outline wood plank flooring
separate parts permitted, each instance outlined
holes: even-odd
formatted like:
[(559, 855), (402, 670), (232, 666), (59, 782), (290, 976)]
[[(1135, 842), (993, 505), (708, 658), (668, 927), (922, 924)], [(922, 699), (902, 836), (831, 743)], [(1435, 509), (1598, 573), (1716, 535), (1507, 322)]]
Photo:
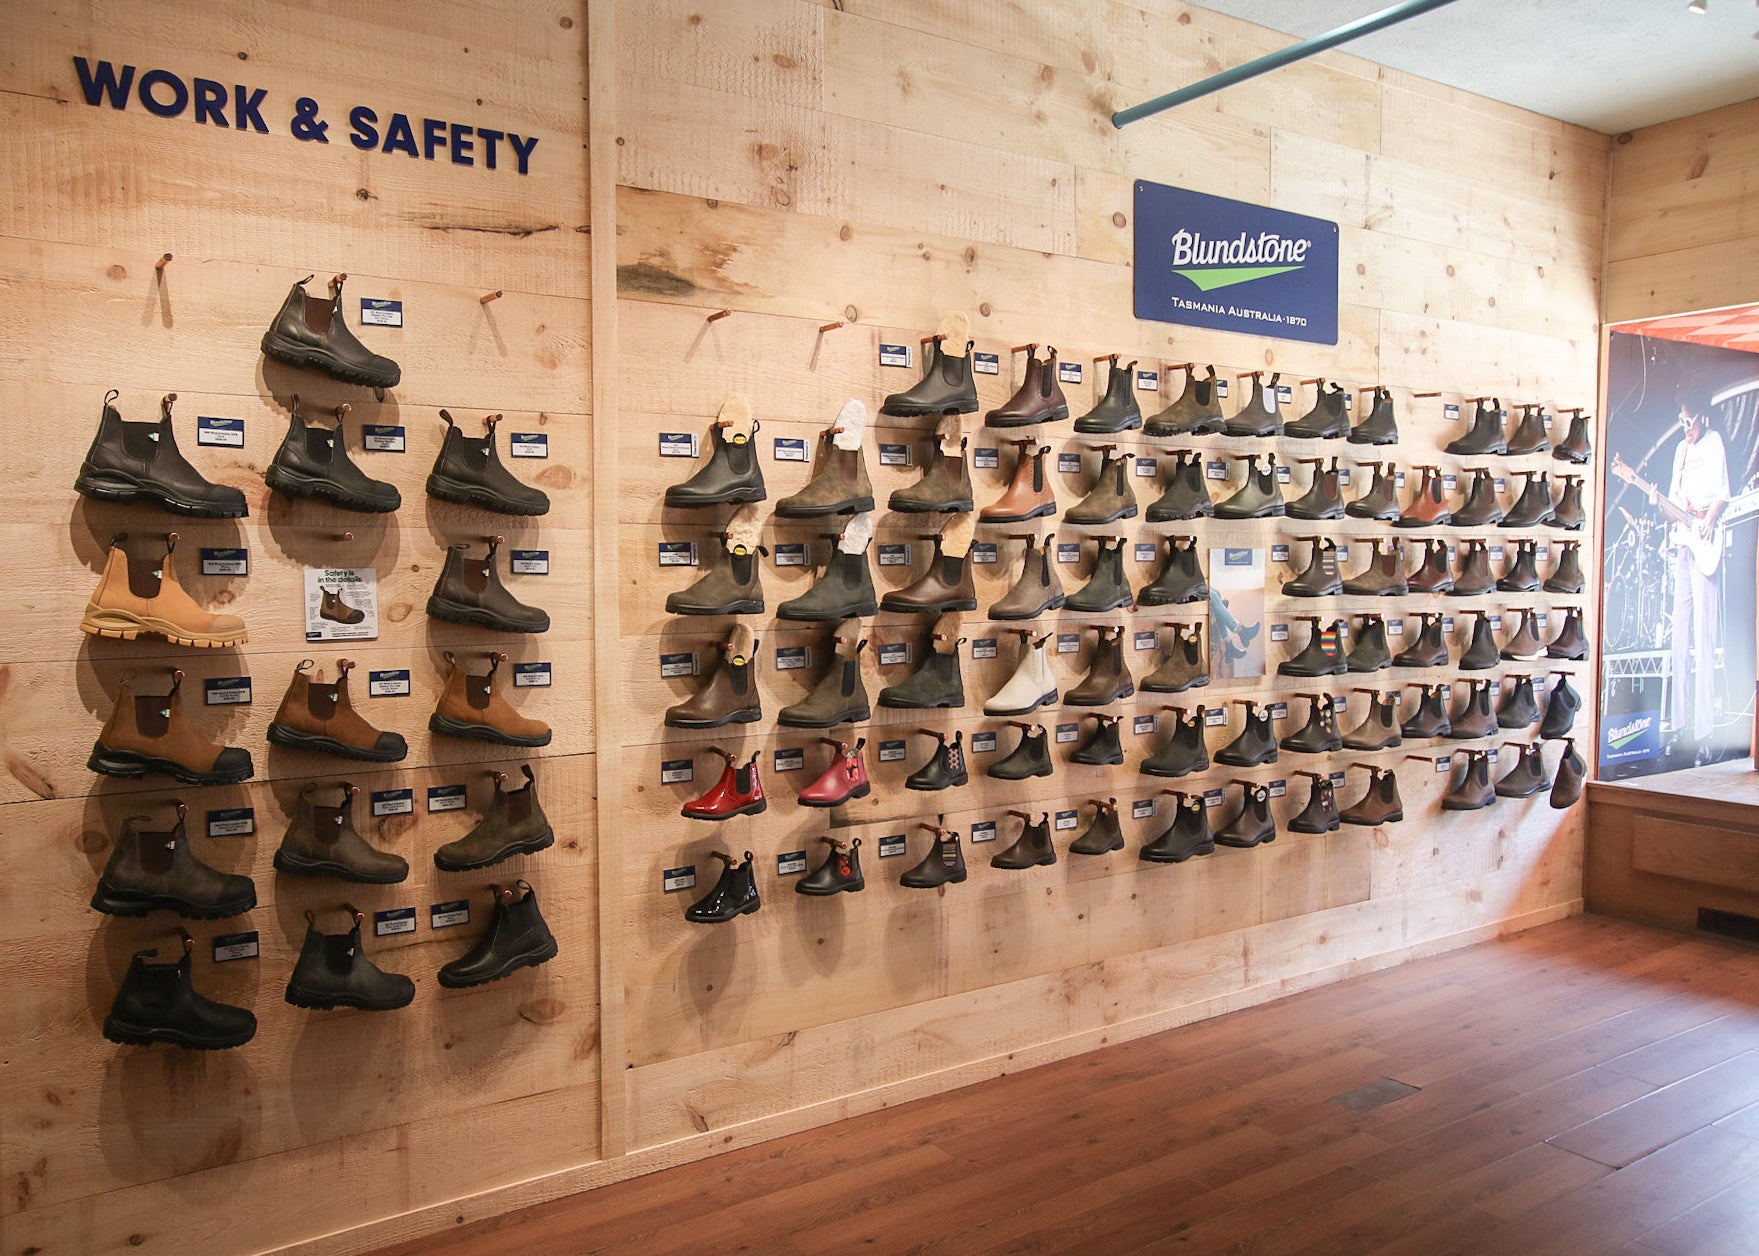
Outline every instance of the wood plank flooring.
[(1579, 918), (547, 1204), (393, 1249), (395, 1256), (545, 1256), (728, 1253), (1033, 1253), (1457, 1256), (1749, 1256), (1759, 1249), (1759, 948), (1594, 917)]

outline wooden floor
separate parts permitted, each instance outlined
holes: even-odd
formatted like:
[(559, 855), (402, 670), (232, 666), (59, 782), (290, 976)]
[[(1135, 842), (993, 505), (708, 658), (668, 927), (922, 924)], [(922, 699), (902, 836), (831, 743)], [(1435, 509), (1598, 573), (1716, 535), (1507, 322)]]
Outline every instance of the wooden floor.
[(1759, 1251), (1759, 948), (1582, 916), (1541, 929), (541, 1206), (397, 1249), (401, 1253), (489, 1256), (594, 1253), (1049, 1253), (1412, 1254), (1750, 1256)]

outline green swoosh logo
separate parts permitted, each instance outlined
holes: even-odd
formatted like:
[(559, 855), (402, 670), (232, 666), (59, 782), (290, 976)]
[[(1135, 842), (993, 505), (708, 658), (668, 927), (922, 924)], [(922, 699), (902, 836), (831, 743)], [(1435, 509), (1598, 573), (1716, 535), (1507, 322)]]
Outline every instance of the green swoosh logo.
[(1640, 737), (1648, 730), (1644, 729), (1625, 737), (1613, 740), (1609, 743), (1613, 749), (1621, 749)]
[(1206, 292), (1292, 271), (1301, 270), (1303, 266), (1257, 266), (1253, 267), (1221, 267), (1175, 268), (1173, 272), (1190, 280), (1202, 291)]

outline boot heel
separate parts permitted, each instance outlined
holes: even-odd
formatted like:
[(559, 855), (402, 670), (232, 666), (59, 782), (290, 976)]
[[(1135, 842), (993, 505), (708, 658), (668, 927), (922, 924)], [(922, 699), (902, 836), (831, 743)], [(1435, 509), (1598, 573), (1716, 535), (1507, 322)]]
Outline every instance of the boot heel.
[(145, 776), (151, 769), (147, 762), (132, 752), (108, 750), (101, 742), (96, 742), (87, 763), (88, 769), (102, 775), (128, 779)]

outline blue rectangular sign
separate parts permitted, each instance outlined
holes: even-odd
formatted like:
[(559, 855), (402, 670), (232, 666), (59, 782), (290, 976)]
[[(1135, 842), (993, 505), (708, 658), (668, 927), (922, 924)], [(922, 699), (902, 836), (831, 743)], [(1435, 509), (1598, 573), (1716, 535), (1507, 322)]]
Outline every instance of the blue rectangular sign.
[(1602, 766), (1655, 758), (1661, 754), (1661, 712), (1656, 708), (1602, 716), (1602, 736), (1600, 760)]
[(1140, 319), (1326, 344), (1338, 343), (1338, 228), (1336, 223), (1140, 180), (1135, 183), (1135, 316)]

